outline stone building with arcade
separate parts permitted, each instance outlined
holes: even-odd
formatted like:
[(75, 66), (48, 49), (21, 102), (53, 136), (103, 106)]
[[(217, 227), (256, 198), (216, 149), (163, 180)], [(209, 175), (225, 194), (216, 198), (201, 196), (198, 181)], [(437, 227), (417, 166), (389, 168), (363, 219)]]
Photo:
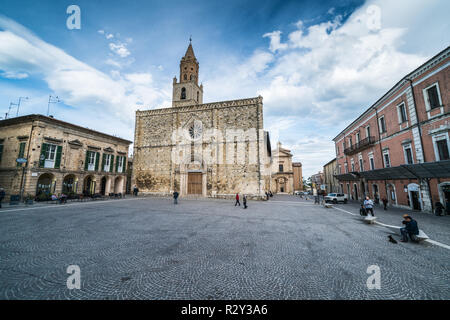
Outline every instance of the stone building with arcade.
[[(0, 186), (5, 189), (7, 196), (21, 194), (35, 196), (41, 194), (84, 194), (94, 194), (125, 193), (127, 175), (126, 168), (129, 145), (133, 142), (42, 115), (33, 114), (0, 121)], [(25, 159), (26, 163), (19, 163), (16, 159)]]

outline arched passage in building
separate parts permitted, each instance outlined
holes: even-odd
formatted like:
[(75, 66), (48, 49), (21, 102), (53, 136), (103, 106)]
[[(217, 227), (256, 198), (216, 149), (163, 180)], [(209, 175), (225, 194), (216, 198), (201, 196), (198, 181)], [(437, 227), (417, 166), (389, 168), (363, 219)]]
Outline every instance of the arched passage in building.
[(62, 187), (62, 193), (66, 194), (73, 193), (71, 192), (76, 193), (77, 191), (77, 187), (78, 179), (75, 175), (71, 174), (64, 176)]
[(410, 183), (407, 187), (409, 199), (409, 203), (410, 207), (414, 210), (422, 210), (422, 201), (420, 191), (420, 187), (418, 184), (414, 183)]
[(372, 187), (373, 198), (375, 202), (375, 203), (379, 203), (379, 189), (377, 184), (373, 184)]
[(387, 187), (387, 198), (389, 203), (395, 205), (397, 204), (397, 199), (396, 194), (395, 185), (391, 184), (387, 184), (386, 189)]
[(119, 193), (123, 193), (124, 178), (121, 176), (117, 177), (116, 176), (114, 183), (114, 193), (118, 194)]
[(358, 188), (356, 183), (354, 183), (354, 195), (353, 193), (354, 197), (354, 200), (358, 201), (357, 200), (359, 199), (358, 194)]
[(83, 189), (83, 194), (86, 195), (91, 195), (95, 193), (96, 185), (95, 177), (91, 175), (88, 176), (84, 178)]
[(438, 185), (438, 189), (440, 201), (446, 210), (447, 214), (450, 214), (450, 182), (443, 182)]
[(45, 173), (41, 175), (40, 175), (38, 179), (36, 190), (36, 195), (39, 196), (39, 195), (44, 194), (49, 195), (55, 192), (56, 180), (55, 176), (53, 174), (49, 173)]

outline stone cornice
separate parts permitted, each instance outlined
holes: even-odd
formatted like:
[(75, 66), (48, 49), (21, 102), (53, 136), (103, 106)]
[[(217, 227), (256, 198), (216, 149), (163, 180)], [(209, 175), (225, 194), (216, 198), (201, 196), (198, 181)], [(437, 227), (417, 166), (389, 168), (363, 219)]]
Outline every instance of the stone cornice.
[(259, 97), (251, 98), (225, 101), (194, 105), (178, 107), (174, 107), (155, 109), (140, 111), (136, 111), (136, 116), (158, 115), (169, 114), (181, 112), (203, 111), (217, 109), (221, 108), (238, 107), (253, 105), (262, 104), (263, 99), (260, 95)]

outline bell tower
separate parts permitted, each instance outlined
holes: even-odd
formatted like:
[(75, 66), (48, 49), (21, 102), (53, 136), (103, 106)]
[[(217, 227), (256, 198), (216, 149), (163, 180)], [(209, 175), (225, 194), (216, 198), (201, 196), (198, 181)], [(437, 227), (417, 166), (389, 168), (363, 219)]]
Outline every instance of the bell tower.
[(192, 45), (192, 41), (190, 38), (190, 42), (185, 54), (181, 59), (180, 64), (180, 78), (178, 82), (176, 77), (174, 77), (173, 82), (173, 90), (172, 107), (186, 106), (199, 104), (203, 104), (203, 85), (198, 86), (199, 70), (199, 64), (195, 56)]

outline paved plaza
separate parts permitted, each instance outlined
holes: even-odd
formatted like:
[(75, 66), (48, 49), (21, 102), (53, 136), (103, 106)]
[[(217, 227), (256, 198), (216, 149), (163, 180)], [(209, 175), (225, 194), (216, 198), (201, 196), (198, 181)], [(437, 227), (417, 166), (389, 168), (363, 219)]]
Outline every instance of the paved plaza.
[[(269, 201), (250, 201), (248, 210), (234, 206), (233, 201), (181, 199), (176, 207), (169, 198), (129, 198), (117, 200), (0, 209), (0, 299), (450, 299), (450, 249), (427, 243), (390, 243), (386, 238), (392, 231), (382, 226), (364, 224), (358, 216), (346, 213), (357, 213), (357, 204), (337, 205), (341, 210), (325, 208), (293, 196), (276, 196)], [(432, 239), (448, 245), (450, 241), (450, 217), (416, 216), (420, 226)], [(69, 290), (66, 285), (68, 265), (79, 265), (81, 272), (81, 289)], [(366, 284), (368, 277), (367, 268), (372, 265), (380, 266), (382, 288), (369, 290)], [(375, 210), (381, 222), (400, 225), (402, 212)]]

